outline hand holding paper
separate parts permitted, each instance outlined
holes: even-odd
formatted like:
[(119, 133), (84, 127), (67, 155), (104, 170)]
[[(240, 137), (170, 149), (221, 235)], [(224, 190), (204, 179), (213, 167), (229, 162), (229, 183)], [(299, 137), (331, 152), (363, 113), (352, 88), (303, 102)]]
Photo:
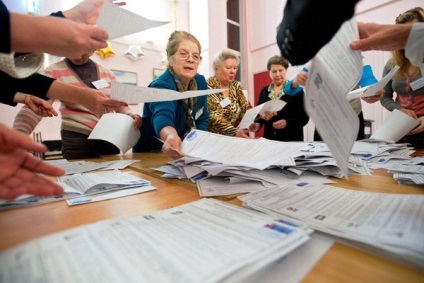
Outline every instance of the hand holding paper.
[(93, 130), (87, 139), (98, 139), (107, 141), (113, 144), (120, 149), (122, 153), (127, 152), (130, 148), (136, 144), (140, 137), (140, 133), (138, 129), (134, 129), (133, 122), (134, 122), (133, 118), (127, 115), (118, 113), (110, 113), (102, 115), (102, 116)]
[(375, 95), (379, 90), (384, 88), (384, 87), (399, 69), (399, 66), (395, 66), (387, 75), (378, 82), (369, 86), (363, 87), (352, 91), (347, 94), (346, 98), (349, 100), (355, 99), (356, 98), (367, 97)]
[(370, 138), (371, 139), (382, 140), (396, 142), (398, 141), (407, 134), (419, 124), (419, 122), (411, 117), (396, 109), (391, 112), (391, 113), (387, 119), (384, 122)]
[(286, 102), (281, 100), (271, 100), (269, 101), (247, 110), (243, 118), (238, 127), (238, 129), (247, 129), (255, 120), (258, 115), (263, 116), (265, 116), (265, 112), (273, 112), (280, 111), (286, 104)]

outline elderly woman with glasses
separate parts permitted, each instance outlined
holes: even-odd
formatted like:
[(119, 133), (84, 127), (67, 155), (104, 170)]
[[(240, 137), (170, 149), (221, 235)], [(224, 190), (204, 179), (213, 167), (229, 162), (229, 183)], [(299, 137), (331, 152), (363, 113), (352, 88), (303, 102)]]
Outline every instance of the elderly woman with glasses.
[(212, 94), (208, 96), (209, 121), (208, 131), (224, 135), (249, 138), (249, 130), (245, 129), (237, 129), (236, 126), (241, 120), (249, 106), (245, 96), (244, 96), (240, 82), (236, 81), (235, 79), (240, 61), (238, 54), (229, 49), (224, 49), (217, 53), (213, 61), (213, 67), (215, 75), (206, 80), (210, 89), (225, 89), (223, 92)]
[[(209, 116), (208, 111), (206, 96), (200, 96), (200, 97), (161, 102), (145, 103), (143, 111), (143, 123), (140, 129), (141, 137), (137, 144), (133, 147), (133, 152), (144, 152), (162, 149), (163, 153), (167, 156), (174, 159), (180, 158), (179, 150), (183, 139), (192, 129), (207, 130)], [(187, 32), (183, 31), (174, 31), (170, 36), (166, 47), (168, 62), (168, 69), (152, 82), (149, 87), (165, 89), (169, 89), (181, 92), (193, 90), (206, 90), (207, 86), (205, 78), (197, 73), (198, 68), (201, 61), (201, 47), (200, 43), (194, 36)]]

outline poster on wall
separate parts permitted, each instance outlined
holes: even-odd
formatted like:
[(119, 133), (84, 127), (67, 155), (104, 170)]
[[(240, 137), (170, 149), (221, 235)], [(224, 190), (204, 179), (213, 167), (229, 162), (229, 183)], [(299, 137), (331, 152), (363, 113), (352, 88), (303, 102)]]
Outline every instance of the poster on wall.
[(135, 72), (119, 70), (115, 70), (111, 69), (115, 77), (117, 82), (125, 84), (136, 85), (137, 85), (137, 73)]

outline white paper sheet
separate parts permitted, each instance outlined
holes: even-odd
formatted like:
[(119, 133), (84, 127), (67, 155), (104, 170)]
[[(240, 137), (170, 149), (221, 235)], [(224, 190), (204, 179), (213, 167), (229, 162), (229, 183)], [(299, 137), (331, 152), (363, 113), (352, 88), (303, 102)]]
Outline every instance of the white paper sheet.
[(104, 29), (108, 32), (109, 36), (109, 40), (115, 39), (120, 37), (153, 28), (170, 23), (171, 22), (156, 21), (148, 19), (132, 12), (105, 1), (104, 5), (101, 9), (97, 23), (97, 27), (98, 26)]
[(289, 166), (295, 166), (293, 158), (294, 154), (299, 151), (303, 147), (303, 143), (286, 143), (264, 139), (247, 139), (235, 137), (231, 137), (212, 133), (198, 130), (192, 130), (183, 141), (181, 148), (181, 152), (185, 155), (199, 158), (210, 161), (222, 163), (228, 165), (244, 166), (259, 169), (264, 169), (272, 165), (278, 165), (283, 164)]
[(134, 128), (133, 122), (134, 122), (133, 118), (127, 115), (119, 113), (110, 113), (102, 115), (102, 116), (89, 136), (88, 139), (98, 139), (107, 141), (113, 144), (120, 149), (123, 154), (129, 150), (133, 146), (137, 143), (140, 137), (140, 131)]
[(373, 134), (369, 139), (384, 140), (395, 142), (399, 141), (403, 137), (413, 129), (420, 123), (415, 119), (406, 114), (396, 109), (394, 109), (386, 119)]
[(224, 89), (217, 89), (199, 90), (180, 92), (168, 89), (162, 89), (146, 87), (124, 84), (113, 82), (111, 90), (111, 97), (116, 100), (125, 102), (129, 104), (135, 104), (149, 102), (167, 101), (184, 99), (186, 98), (195, 97), (217, 93), (224, 91)]
[(69, 199), (66, 200), (68, 206), (72, 206), (77, 205), (91, 203), (106, 200), (118, 198), (137, 194), (149, 191), (156, 190), (157, 188), (153, 186), (143, 186), (141, 187), (131, 188), (120, 190), (105, 193), (91, 196), (87, 196)]
[(240, 123), (237, 128), (240, 129), (247, 129), (254, 121), (258, 115), (263, 116), (264, 116), (266, 111), (273, 112), (280, 111), (286, 104), (286, 102), (281, 100), (271, 100), (252, 108), (247, 110)]
[(349, 101), (356, 98), (367, 97), (375, 95), (378, 91), (384, 88), (384, 87), (399, 69), (399, 66), (395, 66), (388, 74), (378, 82), (369, 86), (363, 87), (350, 92), (348, 94), (346, 97)]
[(102, 221), (46, 236), (0, 253), (0, 276), (3, 282), (39, 282), (173, 282), (177, 283), (220, 282), (226, 278), (230, 282), (241, 282), (262, 268), (279, 260), (307, 241), (309, 237), (303, 229), (287, 221), (274, 220), (274, 218), (258, 212), (226, 204), (215, 200), (204, 199), (185, 205), (164, 210)]
[(359, 126), (358, 117), (346, 99), (346, 95), (351, 89), (357, 85), (362, 72), (362, 57), (360, 51), (354, 51), (349, 48), (349, 44), (354, 40), (359, 38), (356, 21), (353, 19), (344, 23), (340, 29), (330, 42), (322, 48), (312, 62), (305, 90), (306, 95), (305, 103), (308, 114), (313, 120), (322, 138), (328, 146), (344, 176), (348, 176), (348, 161), (353, 144), (356, 139)]
[(330, 186), (320, 185), (299, 187), (294, 185), (287, 185), (282, 187), (265, 190), (239, 197), (246, 205), (262, 211), (270, 211), (299, 220), (304, 224), (321, 231), (345, 238), (365, 243), (391, 253), (415, 265), (423, 267), (424, 251), (424, 231), (415, 228), (422, 223), (423, 217), (422, 210), (424, 206), (424, 195), (410, 195), (377, 193), (344, 189)]

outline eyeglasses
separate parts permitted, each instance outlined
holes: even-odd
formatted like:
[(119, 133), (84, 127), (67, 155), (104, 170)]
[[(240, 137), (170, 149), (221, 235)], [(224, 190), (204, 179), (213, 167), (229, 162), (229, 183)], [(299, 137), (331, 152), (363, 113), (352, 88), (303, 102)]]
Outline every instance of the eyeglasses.
[(196, 53), (192, 54), (189, 53), (184, 51), (181, 51), (177, 53), (178, 57), (182, 60), (186, 60), (192, 57), (192, 59), (195, 63), (199, 63), (202, 59), (202, 58), (203, 57)]

